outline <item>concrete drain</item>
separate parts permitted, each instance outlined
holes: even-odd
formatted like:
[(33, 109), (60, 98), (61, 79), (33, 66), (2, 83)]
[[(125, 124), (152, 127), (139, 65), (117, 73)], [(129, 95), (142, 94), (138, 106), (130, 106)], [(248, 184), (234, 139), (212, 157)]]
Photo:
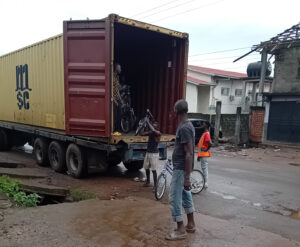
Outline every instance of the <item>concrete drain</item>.
[(0, 162), (0, 168), (25, 168), (25, 165), (23, 164), (18, 163), (6, 162)]

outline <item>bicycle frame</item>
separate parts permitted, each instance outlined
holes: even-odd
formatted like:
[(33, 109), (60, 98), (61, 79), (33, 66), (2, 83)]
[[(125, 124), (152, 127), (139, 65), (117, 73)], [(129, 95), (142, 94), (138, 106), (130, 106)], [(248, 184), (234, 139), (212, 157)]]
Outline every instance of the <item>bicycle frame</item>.
[(168, 159), (164, 165), (164, 167), (161, 173), (165, 175), (167, 174), (167, 171), (172, 177), (173, 173), (173, 170), (171, 160)]

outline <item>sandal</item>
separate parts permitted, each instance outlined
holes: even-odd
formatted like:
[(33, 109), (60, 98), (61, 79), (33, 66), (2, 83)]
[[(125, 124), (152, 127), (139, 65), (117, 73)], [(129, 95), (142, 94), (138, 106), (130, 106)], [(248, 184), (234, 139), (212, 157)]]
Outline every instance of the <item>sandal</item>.
[(196, 229), (195, 227), (190, 227), (186, 226), (186, 228), (185, 226), (186, 232), (191, 233), (195, 233)]
[(187, 235), (186, 233), (178, 233), (177, 231), (173, 231), (175, 232), (172, 232), (165, 237), (166, 241), (167, 240), (173, 241), (186, 239)]

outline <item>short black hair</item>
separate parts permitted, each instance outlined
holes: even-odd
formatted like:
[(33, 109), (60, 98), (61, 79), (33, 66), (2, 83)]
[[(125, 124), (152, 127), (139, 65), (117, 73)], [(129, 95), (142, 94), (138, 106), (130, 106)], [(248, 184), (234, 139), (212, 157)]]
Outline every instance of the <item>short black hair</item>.
[(211, 126), (211, 125), (209, 121), (204, 121), (204, 124), (207, 128), (208, 130)]
[(175, 103), (174, 108), (175, 112), (177, 112), (179, 114), (187, 114), (188, 112), (188, 104), (186, 100), (182, 99), (180, 100), (179, 100)]

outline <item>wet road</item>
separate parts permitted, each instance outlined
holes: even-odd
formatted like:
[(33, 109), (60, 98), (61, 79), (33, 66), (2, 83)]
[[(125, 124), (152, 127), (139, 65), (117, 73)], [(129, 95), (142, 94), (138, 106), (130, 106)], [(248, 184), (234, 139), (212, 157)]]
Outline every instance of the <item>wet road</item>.
[[(233, 158), (227, 157), (221, 155), (210, 158), (209, 163), (209, 189), (193, 197), (197, 211), (203, 214), (220, 218), (275, 233), (290, 239), (300, 240), (300, 222), (298, 213), (300, 209), (300, 166), (293, 166), (279, 159), (271, 162), (257, 162), (237, 157)], [(196, 166), (200, 167), (199, 162)]]
[[(245, 151), (250, 155), (245, 157), (239, 155), (231, 158), (227, 151), (213, 154), (209, 161), (209, 188), (194, 197), (195, 206), (197, 211), (203, 215), (210, 216), (246, 226), (250, 226), (259, 229), (274, 233), (290, 239), (300, 241), (300, 222), (298, 213), (300, 208), (300, 167), (299, 150), (288, 153), (289, 159), (272, 150), (258, 150), (259, 155), (251, 155), (251, 150)], [(83, 188), (95, 192), (99, 198), (105, 199), (110, 198), (112, 194), (117, 194), (120, 198), (132, 195), (145, 197), (155, 201), (151, 188), (143, 188), (141, 183), (132, 182), (135, 176), (142, 177), (144, 172), (131, 173), (127, 172), (123, 165), (119, 165), (106, 174), (90, 174), (86, 179), (78, 180), (62, 174), (55, 173), (48, 168), (40, 167), (38, 169), (48, 172), (53, 184), (61, 186), (70, 186)], [(36, 167), (33, 156), (16, 151), (5, 153), (1, 153), (1, 160), (20, 162), (25, 164), (29, 167)], [(164, 161), (160, 161), (160, 168), (163, 167)], [(161, 202), (167, 202), (167, 195)], [(200, 168), (200, 164), (196, 162), (196, 168)], [(172, 149), (167, 153), (171, 155)]]

